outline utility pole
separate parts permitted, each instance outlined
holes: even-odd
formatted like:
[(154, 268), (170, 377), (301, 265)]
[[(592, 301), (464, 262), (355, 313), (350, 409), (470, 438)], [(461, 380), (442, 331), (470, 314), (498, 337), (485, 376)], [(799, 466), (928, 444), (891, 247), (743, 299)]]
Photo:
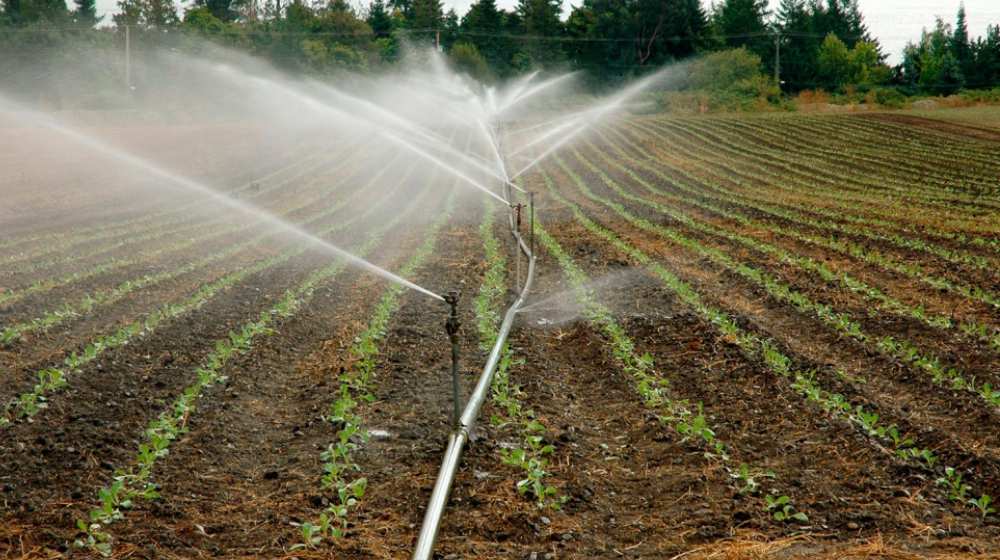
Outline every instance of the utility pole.
[(441, 50), (441, 35), (440, 30), (436, 30), (436, 49), (439, 53)]
[(130, 26), (126, 24), (125, 29), (125, 79), (127, 91), (131, 92), (131, 56), (130, 33)]

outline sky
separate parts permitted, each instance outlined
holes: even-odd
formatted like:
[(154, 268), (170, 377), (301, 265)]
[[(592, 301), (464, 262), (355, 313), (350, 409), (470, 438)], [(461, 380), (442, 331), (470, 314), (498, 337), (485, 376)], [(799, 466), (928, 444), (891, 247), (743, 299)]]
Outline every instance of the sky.
[[(933, 26), (935, 16), (940, 16), (948, 22), (954, 22), (960, 0), (860, 0), (861, 9), (873, 34), (880, 42), (892, 65), (898, 63), (905, 44), (918, 39), (923, 28)], [(964, 0), (968, 16), (971, 36), (976, 37), (985, 34), (986, 25), (1000, 23), (1000, 0)], [(458, 14), (463, 14), (474, 0), (442, 0), (445, 8), (454, 8)], [(117, 0), (97, 0), (98, 13), (112, 13), (116, 10)], [(497, 0), (498, 5), (508, 9), (516, 5), (517, 0)], [(566, 11), (574, 4), (578, 4), (581, 0), (566, 0)], [(771, 0), (772, 7), (776, 7), (780, 0)]]

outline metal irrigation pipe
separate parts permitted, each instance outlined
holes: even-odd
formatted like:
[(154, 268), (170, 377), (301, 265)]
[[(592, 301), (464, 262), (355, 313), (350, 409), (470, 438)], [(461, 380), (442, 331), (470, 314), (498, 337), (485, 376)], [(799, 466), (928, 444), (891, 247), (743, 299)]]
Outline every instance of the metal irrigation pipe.
[[(423, 521), (416, 546), (412, 556), (413, 560), (431, 560), (440, 524), (458, 468), (464, 446), (468, 441), (481, 408), (485, 401), (501, 358), (502, 351), (513, 325), (514, 319), (529, 294), (534, 275), (535, 259), (533, 252), (533, 230), (531, 246), (526, 243), (515, 225), (513, 211), (508, 215), (512, 234), (517, 242), (518, 256), (522, 252), (527, 256), (528, 262), (527, 278), (518, 298), (508, 310), (501, 325), (497, 338), (475, 388), (469, 399), (456, 427), (450, 436), (448, 445)], [(532, 207), (531, 211), (533, 228), (533, 196), (531, 196)]]

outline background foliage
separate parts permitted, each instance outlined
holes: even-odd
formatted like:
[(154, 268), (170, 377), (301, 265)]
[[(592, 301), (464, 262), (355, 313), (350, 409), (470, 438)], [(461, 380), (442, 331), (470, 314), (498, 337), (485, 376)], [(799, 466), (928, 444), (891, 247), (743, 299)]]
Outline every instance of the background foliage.
[[(286, 72), (328, 75), (346, 70), (365, 73), (393, 67), (407, 47), (436, 44), (462, 70), (486, 82), (505, 79), (535, 69), (581, 71), (591, 89), (602, 90), (674, 62), (709, 55), (685, 71), (683, 105), (735, 108), (780, 102), (779, 90), (787, 94), (816, 90), (891, 102), (912, 94), (947, 95), (964, 90), (1000, 87), (1000, 25), (990, 26), (980, 38), (971, 35), (963, 7), (952, 25), (940, 20), (906, 47), (901, 65), (888, 67), (878, 42), (870, 36), (856, 0), (782, 0), (777, 10), (769, 13), (766, 0), (722, 0), (706, 11), (699, 0), (584, 0), (563, 21), (561, 0), (520, 0), (514, 10), (498, 9), (495, 0), (477, 0), (463, 17), (443, 9), (441, 0), (376, 0), (356, 5), (343, 0), (198, 0), (180, 16), (173, 0), (119, 0), (119, 12), (108, 20), (97, 17), (93, 0), (77, 0), (71, 9), (61, 0), (0, 0), (0, 71), (6, 86), (40, 88), (57, 101), (64, 93), (45, 88), (47, 77), (58, 72), (93, 76), (122, 74), (120, 67), (100, 67), (87, 60), (90, 47), (115, 52), (124, 51), (124, 28), (129, 29), (132, 48), (138, 51), (162, 46), (197, 51), (196, 39), (204, 39), (264, 58)], [(141, 75), (132, 84), (142, 88)]]

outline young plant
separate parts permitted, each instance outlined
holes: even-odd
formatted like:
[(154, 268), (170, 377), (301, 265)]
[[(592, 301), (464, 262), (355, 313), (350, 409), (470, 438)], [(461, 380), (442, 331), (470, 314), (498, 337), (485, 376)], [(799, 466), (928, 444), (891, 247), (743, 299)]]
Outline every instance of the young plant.
[(793, 521), (804, 523), (808, 523), (808, 517), (804, 513), (796, 511), (795, 507), (792, 505), (789, 497), (785, 495), (777, 497), (765, 495), (766, 504), (765, 508), (767, 512), (771, 513), (773, 517), (776, 521), (784, 522)]
[[(966, 495), (971, 489), (970, 485), (963, 483), (963, 474), (953, 467), (945, 467), (945, 476), (937, 479), (937, 484), (946, 487), (949, 495), (949, 499), (956, 502), (964, 502), (966, 499)], [(975, 503), (974, 499), (972, 502)]]
[(991, 496), (984, 494), (978, 499), (969, 499), (969, 503), (979, 510), (983, 518), (984, 518), (991, 514), (996, 513), (996, 509), (991, 506), (992, 500)]

